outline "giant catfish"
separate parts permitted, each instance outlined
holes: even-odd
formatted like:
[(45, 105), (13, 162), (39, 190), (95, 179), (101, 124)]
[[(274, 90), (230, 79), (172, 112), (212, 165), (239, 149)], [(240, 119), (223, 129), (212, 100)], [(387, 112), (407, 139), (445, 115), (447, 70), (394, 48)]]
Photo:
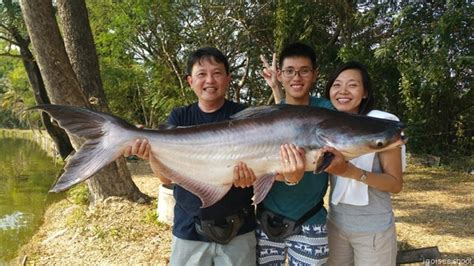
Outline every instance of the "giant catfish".
[(255, 203), (262, 201), (273, 184), (275, 175), (280, 169), (279, 151), (282, 144), (294, 144), (305, 149), (307, 171), (321, 172), (329, 163), (331, 158), (329, 154), (322, 155), (322, 160), (314, 160), (322, 146), (331, 146), (341, 151), (347, 160), (367, 153), (378, 152), (400, 146), (404, 143), (403, 123), (394, 121), (356, 115), (308, 106), (279, 105), (248, 108), (237, 114), (229, 121), (185, 127), (158, 130), (140, 129), (116, 116), (78, 107), (55, 105), (41, 105), (32, 108), (48, 112), (68, 133), (87, 139), (76, 153), (67, 160), (64, 171), (51, 191), (56, 192), (65, 190), (72, 186), (89, 178), (102, 168), (122, 155), (126, 147), (132, 145), (137, 138), (147, 138), (151, 146), (151, 151), (158, 161), (160, 171), (164, 176), (198, 196), (202, 202), (202, 207), (210, 206), (223, 197), (233, 185), (233, 168), (239, 161), (245, 162), (254, 172), (257, 178), (254, 184)]

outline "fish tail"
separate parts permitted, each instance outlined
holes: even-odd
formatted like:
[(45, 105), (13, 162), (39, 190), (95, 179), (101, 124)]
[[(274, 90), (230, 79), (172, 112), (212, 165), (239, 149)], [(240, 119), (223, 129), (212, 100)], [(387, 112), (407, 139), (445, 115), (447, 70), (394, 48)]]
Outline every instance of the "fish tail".
[(121, 119), (112, 115), (87, 109), (70, 106), (54, 105), (38, 105), (29, 109), (36, 109), (46, 112), (58, 122), (59, 126), (65, 129), (68, 133), (86, 139), (82, 146), (74, 154), (69, 156), (66, 161), (65, 171), (59, 178), (50, 192), (58, 192), (66, 190), (70, 187), (91, 177), (101, 169), (122, 155), (125, 141), (124, 136), (133, 136), (130, 134), (123, 134), (123, 130), (137, 130), (136, 127)]

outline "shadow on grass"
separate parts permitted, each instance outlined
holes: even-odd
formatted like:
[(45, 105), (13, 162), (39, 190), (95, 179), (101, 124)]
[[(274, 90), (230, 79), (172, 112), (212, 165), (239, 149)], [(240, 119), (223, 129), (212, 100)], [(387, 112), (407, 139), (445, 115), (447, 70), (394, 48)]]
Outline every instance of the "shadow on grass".
[[(399, 242), (399, 247), (403, 250), (422, 247), (413, 247), (413, 243), (421, 243), (425, 246), (433, 246), (438, 245), (443, 258), (449, 258), (464, 257), (473, 250), (469, 240), (474, 236), (474, 228), (472, 224), (474, 217), (474, 207), (473, 200), (474, 180), (473, 176), (465, 172), (455, 171), (440, 167), (422, 167), (412, 166), (404, 174), (404, 186), (402, 192), (392, 196), (392, 200), (396, 214), (396, 222), (406, 226), (407, 232), (399, 232), (404, 242)], [(444, 243), (438, 239), (445, 237), (451, 239), (456, 237), (456, 243)], [(428, 240), (431, 235), (436, 240)], [(416, 228), (422, 228), (419, 233)]]
[[(427, 171), (422, 169), (420, 170), (404, 172), (404, 187), (401, 193), (408, 192), (429, 192), (436, 191), (454, 193), (453, 195), (459, 196), (462, 195), (471, 196), (472, 192), (470, 188), (474, 187), (474, 180), (473, 176), (466, 173), (454, 172), (445, 170), (435, 171)], [(467, 187), (461, 186), (457, 186), (463, 183), (468, 183)]]
[(416, 247), (408, 243), (408, 241), (404, 240), (400, 241), (402, 240), (397, 240), (397, 244), (398, 248), (399, 251), (406, 250), (410, 250), (415, 249), (420, 247)]
[(399, 214), (396, 218), (397, 223), (404, 223), (418, 225), (423, 225), (428, 231), (438, 235), (450, 235), (462, 238), (468, 237), (474, 235), (474, 227), (472, 227), (472, 222), (474, 219), (474, 208), (473, 206), (455, 209), (447, 209), (434, 204), (430, 205), (423, 204), (423, 206), (414, 207), (412, 206), (398, 207), (397, 209), (408, 211), (408, 215), (400, 216)]

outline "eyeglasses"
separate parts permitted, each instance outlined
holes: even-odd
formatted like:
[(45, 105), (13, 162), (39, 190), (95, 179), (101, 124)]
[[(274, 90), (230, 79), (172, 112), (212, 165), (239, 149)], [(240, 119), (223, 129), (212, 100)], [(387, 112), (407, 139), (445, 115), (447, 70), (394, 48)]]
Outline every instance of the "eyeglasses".
[(285, 78), (291, 78), (295, 76), (299, 73), (300, 77), (308, 77), (313, 73), (313, 69), (307, 68), (302, 68), (304, 69), (297, 70), (293, 69), (289, 69), (281, 70)]

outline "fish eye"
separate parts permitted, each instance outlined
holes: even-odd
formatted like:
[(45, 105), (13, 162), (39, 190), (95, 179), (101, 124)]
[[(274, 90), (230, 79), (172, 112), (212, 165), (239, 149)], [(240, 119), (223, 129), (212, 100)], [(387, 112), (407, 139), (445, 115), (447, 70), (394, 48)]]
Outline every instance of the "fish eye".
[(384, 147), (384, 141), (382, 140), (377, 140), (376, 142), (376, 146), (380, 148)]

